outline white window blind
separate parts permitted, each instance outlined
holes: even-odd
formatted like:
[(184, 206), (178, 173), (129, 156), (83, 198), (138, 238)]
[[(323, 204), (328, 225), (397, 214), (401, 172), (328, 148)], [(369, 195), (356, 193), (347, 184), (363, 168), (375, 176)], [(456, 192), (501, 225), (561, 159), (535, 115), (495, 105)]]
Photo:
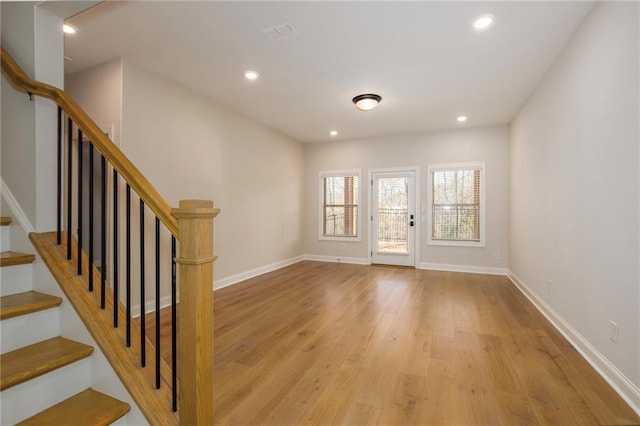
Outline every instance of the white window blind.
[(358, 218), (359, 198), (360, 194), (359, 187), (359, 173), (334, 173), (326, 172), (321, 174), (321, 237), (357, 237), (359, 227)]
[(432, 192), (432, 207), (431, 240), (480, 242), (482, 237), (481, 223), (482, 207), (481, 181), (483, 173), (481, 167), (461, 168), (437, 170), (431, 170)]

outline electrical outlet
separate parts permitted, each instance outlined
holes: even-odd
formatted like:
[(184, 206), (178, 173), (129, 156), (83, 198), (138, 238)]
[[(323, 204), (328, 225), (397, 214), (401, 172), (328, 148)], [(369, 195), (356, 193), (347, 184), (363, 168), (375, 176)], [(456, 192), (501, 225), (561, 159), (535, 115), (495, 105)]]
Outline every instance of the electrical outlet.
[(609, 326), (609, 338), (612, 342), (617, 343), (618, 341), (618, 325), (615, 321), (610, 321)]
[(501, 253), (500, 251), (496, 251), (494, 254), (494, 258), (497, 260), (500, 260), (501, 258)]
[(552, 292), (552, 281), (550, 280), (549, 279), (547, 289), (547, 293), (550, 295)]

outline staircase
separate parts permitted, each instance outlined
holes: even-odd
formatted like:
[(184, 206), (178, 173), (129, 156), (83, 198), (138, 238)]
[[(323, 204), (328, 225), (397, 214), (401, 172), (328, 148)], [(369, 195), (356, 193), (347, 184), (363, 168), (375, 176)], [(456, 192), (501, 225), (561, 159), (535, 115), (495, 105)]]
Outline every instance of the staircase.
[[(2, 390), (0, 397), (3, 407), (1, 424), (13, 424), (90, 387), (89, 376), (95, 385), (132, 405), (123, 420), (138, 424), (171, 425), (213, 425), (213, 263), (216, 259), (213, 248), (213, 220), (219, 212), (210, 200), (182, 199), (174, 208), (140, 171), (66, 92), (49, 84), (34, 80), (25, 73), (4, 47), (0, 45), (0, 62), (3, 75), (18, 92), (51, 100), (57, 107), (57, 125), (52, 130), (56, 138), (57, 170), (44, 174), (57, 183), (56, 202), (45, 200), (37, 207), (50, 219), (57, 218), (56, 232), (30, 232), (29, 237), (32, 244), (25, 251), (36, 249), (39, 254), (33, 272), (27, 263), (3, 268), (2, 296), (24, 293), (37, 289), (66, 296), (61, 306), (2, 321), (3, 335), (8, 334), (3, 324), (54, 311), (53, 319), (37, 320), (34, 326), (13, 326), (30, 333), (15, 332), (17, 336), (54, 329), (32, 341), (16, 343), (13, 347), (1, 348), (3, 365), (12, 351), (57, 337), (60, 333), (94, 345), (98, 350), (89, 358), (62, 356), (66, 361), (58, 361), (55, 370), (26, 381), (14, 378), (15, 385)], [(131, 323), (132, 290), (128, 284), (136, 284), (142, 308), (141, 318), (145, 318), (145, 305), (155, 299), (155, 312), (160, 313), (162, 299), (167, 296), (171, 298), (172, 325), (162, 328), (171, 334), (171, 365), (160, 356), (159, 346), (151, 342), (144, 326), (134, 327)], [(106, 271), (106, 248), (101, 249), (101, 270), (95, 267), (92, 210), (97, 215), (103, 246), (113, 234), (112, 271)], [(81, 245), (82, 195), (89, 191), (89, 233), (86, 248)], [(155, 222), (155, 265), (145, 261), (151, 250), (145, 251), (145, 241), (150, 238), (144, 224), (150, 220)], [(73, 161), (74, 143), (78, 152), (89, 146), (88, 191), (83, 191), (83, 155)], [(100, 194), (93, 194), (94, 183), (93, 153), (100, 153)], [(114, 389), (93, 378), (107, 371), (115, 374), (119, 380)], [(130, 209), (131, 201), (139, 205), (139, 225), (131, 226), (137, 240), (131, 242), (129, 225), (136, 222)], [(57, 282), (55, 290), (30, 277), (43, 275), (43, 265), (48, 269), (47, 277)], [(79, 366), (80, 372), (60, 374), (61, 385), (49, 376)], [(50, 125), (54, 115), (36, 116), (36, 124)], [(86, 392), (67, 403), (80, 404), (94, 394)], [(12, 214), (28, 224), (16, 200)], [(113, 215), (108, 214), (107, 193), (113, 194)], [(132, 243), (139, 248), (140, 256), (134, 260), (130, 254)], [(35, 143), (38, 151), (50, 158), (51, 150)], [(156, 342), (160, 341), (161, 323), (156, 315)], [(90, 352), (85, 346), (59, 344), (74, 347), (73, 352)], [(78, 239), (72, 237), (74, 217), (77, 221)], [(23, 107), (13, 97), (6, 107)], [(138, 277), (131, 277), (130, 265), (139, 269)], [(12, 254), (7, 254), (7, 263), (19, 263)], [(92, 424), (77, 419), (74, 412), (72, 424)], [(41, 364), (30, 368), (40, 373), (46, 371)], [(87, 341), (75, 335), (88, 331)], [(152, 298), (145, 289), (155, 284)], [(31, 385), (33, 394), (20, 390)], [(64, 383), (71, 378), (77, 381), (73, 386)], [(40, 392), (44, 393), (47, 386), (46, 398), (37, 399)], [(67, 157), (66, 166), (62, 167), (62, 153)], [(117, 236), (126, 228), (124, 241)], [(110, 405), (91, 402), (90, 407)], [(169, 294), (162, 296), (164, 282)], [(53, 419), (54, 413), (46, 412), (47, 419)], [(68, 184), (65, 192), (62, 187), (63, 179)], [(19, 372), (17, 376), (26, 378), (27, 373)], [(91, 291), (99, 281), (98, 291)], [(76, 327), (80, 320), (86, 327)], [(155, 276), (154, 284), (147, 276)]]
[(1, 245), (0, 262), (0, 390), (1, 414), (0, 425), (36, 425), (49, 424), (108, 425), (123, 417), (130, 409), (129, 405), (90, 388), (92, 347), (66, 338), (59, 335), (60, 328), (59, 307), (62, 302), (61, 298), (33, 291), (33, 267), (34, 255), (12, 252), (10, 245), (10, 230), (11, 218), (1, 217), (0, 222), (0, 241)]

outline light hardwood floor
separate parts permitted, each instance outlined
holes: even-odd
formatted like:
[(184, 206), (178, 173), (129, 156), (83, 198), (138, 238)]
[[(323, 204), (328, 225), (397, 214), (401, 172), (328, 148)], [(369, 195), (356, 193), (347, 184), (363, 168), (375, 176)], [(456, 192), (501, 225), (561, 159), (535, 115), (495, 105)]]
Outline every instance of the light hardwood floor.
[[(384, 425), (434, 424), (441, 425), (475, 424), (496, 425), (545, 424), (640, 424), (640, 419), (632, 410), (505, 277), (305, 261), (215, 292), (215, 418), (217, 424), (337, 425), (341, 424)], [(161, 338), (162, 354), (168, 358), (169, 330), (165, 327)], [(148, 332), (153, 336), (153, 325), (150, 317)]]

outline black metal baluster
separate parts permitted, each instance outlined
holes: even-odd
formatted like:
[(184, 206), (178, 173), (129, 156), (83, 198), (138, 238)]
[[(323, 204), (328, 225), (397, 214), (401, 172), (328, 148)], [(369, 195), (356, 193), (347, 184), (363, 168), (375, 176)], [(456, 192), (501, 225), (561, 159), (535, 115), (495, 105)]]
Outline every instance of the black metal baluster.
[(177, 372), (176, 368), (177, 344), (177, 308), (176, 304), (177, 298), (177, 271), (175, 259), (176, 257), (176, 239), (172, 234), (171, 241), (171, 304), (172, 308), (171, 319), (171, 329), (172, 327), (171, 336), (172, 348), (171, 352), (172, 356), (172, 399), (173, 411), (177, 412)]
[(155, 223), (155, 311), (155, 339), (156, 347), (155, 345), (156, 379), (156, 388), (160, 389), (160, 221), (156, 216)]
[(61, 107), (58, 107), (57, 122), (57, 235), (57, 245), (61, 245), (62, 216), (62, 111)]
[(83, 159), (82, 136), (82, 131), (78, 128), (77, 132), (78, 142), (78, 150), (77, 154), (78, 160), (78, 178), (77, 211), (77, 224), (78, 228), (77, 237), (77, 274), (82, 276), (82, 225), (83, 227), (82, 219), (83, 187), (82, 189)]
[(88, 197), (89, 209), (89, 263), (88, 267), (89, 269), (89, 291), (92, 292), (94, 285), (94, 212), (94, 175), (93, 177), (94, 169), (94, 148), (92, 143), (90, 141), (89, 146), (89, 193)]
[(141, 327), (141, 363), (142, 367), (146, 367), (146, 359), (145, 316), (145, 257), (145, 247), (144, 218), (144, 201), (140, 198), (140, 285)]
[(114, 328), (118, 328), (118, 316), (119, 294), (118, 247), (118, 234), (119, 230), (118, 223), (118, 174), (114, 167), (113, 172), (113, 261), (112, 259), (113, 267), (112, 285), (113, 289), (113, 323)]
[(105, 301), (106, 275), (106, 213), (107, 209), (106, 202), (106, 160), (104, 156), (101, 156), (101, 219), (102, 223), (101, 228), (101, 301), (101, 309), (105, 309), (106, 304)]
[(130, 242), (131, 220), (131, 189), (128, 183), (126, 185), (126, 346), (131, 347), (131, 247)]
[(67, 259), (70, 260), (72, 256), (71, 240), (72, 228), (72, 138), (73, 124), (72, 120), (68, 117), (67, 140), (68, 149), (67, 168)]

